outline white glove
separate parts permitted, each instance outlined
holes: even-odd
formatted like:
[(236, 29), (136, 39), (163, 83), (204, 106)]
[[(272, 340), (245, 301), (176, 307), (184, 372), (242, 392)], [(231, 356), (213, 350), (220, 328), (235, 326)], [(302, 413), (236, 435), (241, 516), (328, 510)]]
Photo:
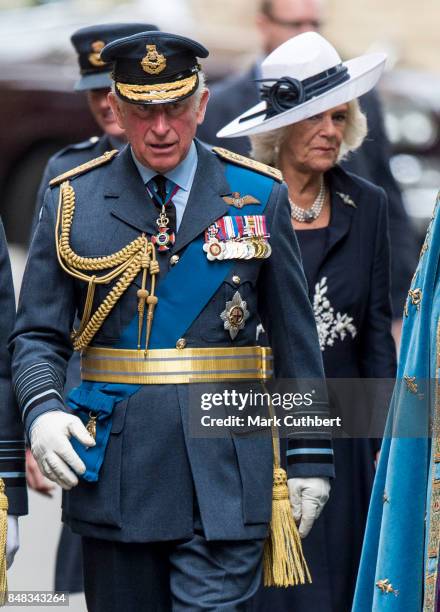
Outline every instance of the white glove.
[(7, 569), (10, 568), (14, 560), (15, 555), (19, 548), (19, 537), (18, 516), (12, 515), (7, 515), (7, 530), (6, 553), (6, 559)]
[(299, 525), (299, 534), (301, 538), (306, 537), (311, 529), (314, 522), (319, 516), (323, 508), (329, 497), (330, 485), (328, 478), (315, 478), (293, 478), (288, 480), (289, 496), (294, 518)]
[(81, 420), (76, 416), (58, 410), (44, 413), (36, 418), (32, 425), (30, 435), (32, 452), (41, 470), (46, 477), (60, 485), (64, 489), (68, 490), (77, 485), (78, 481), (76, 474), (83, 474), (86, 468), (83, 462), (74, 450), (68, 439), (73, 435), (83, 444), (88, 447), (95, 446), (95, 441), (87, 431)]

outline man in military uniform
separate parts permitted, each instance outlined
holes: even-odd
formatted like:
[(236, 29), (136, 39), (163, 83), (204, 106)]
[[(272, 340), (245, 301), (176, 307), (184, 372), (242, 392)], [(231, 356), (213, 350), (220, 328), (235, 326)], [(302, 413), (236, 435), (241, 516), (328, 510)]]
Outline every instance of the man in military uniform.
[[(6, 564), (9, 568), (12, 563), (19, 544), (18, 531), (18, 516), (28, 514), (25, 475), (25, 445), (22, 426), (12, 389), (10, 370), (10, 358), (7, 348), (7, 339), (13, 328), (15, 317), (15, 301), (12, 277), (3, 225), (0, 220), (0, 309), (1, 313), (0, 322), (0, 546), (4, 546), (3, 532), (6, 511), (7, 516)], [(5, 568), (3, 556), (5, 551), (0, 549), (0, 602), (2, 599), (5, 585), (3, 581)]]
[[(286, 186), (276, 170), (221, 149), (210, 151), (193, 138), (203, 118), (209, 96), (198, 59), (209, 55), (205, 47), (187, 38), (162, 32), (147, 32), (109, 43), (100, 55), (103, 61), (114, 62), (114, 89), (109, 102), (130, 144), (119, 153), (115, 150), (52, 180), (32, 244), (25, 275), (15, 330), (11, 339), (15, 387), (32, 450), (44, 474), (64, 487), (63, 518), (83, 539), (86, 599), (90, 610), (244, 610), (260, 582), (263, 547), (272, 510), (273, 447), (271, 438), (249, 431), (225, 430), (221, 438), (195, 436), (188, 423), (199, 396), (213, 384), (247, 381), (258, 385), (274, 371), (279, 378), (314, 379), (318, 397), (323, 383), (322, 362), (312, 310), (309, 303), (296, 240), (291, 224)], [(331, 443), (325, 436), (313, 441), (307, 431), (296, 430), (288, 444), (289, 491), (300, 535), (306, 535), (327, 499), (333, 469)], [(82, 384), (70, 393), (66, 406), (62, 398), (66, 363), (73, 349), (82, 353)], [(268, 333), (273, 350), (255, 346), (256, 328), (261, 319)], [(71, 327), (78, 312), (82, 321), (71, 337)], [(325, 398), (321, 396), (320, 413), (326, 413)]]
[(75, 90), (79, 92), (85, 92), (90, 111), (102, 132), (100, 137), (94, 136), (85, 141), (69, 145), (52, 156), (47, 163), (38, 191), (36, 215), (39, 214), (50, 179), (69, 169), (101, 155), (106, 151), (120, 148), (125, 145), (126, 139), (123, 131), (116, 122), (107, 98), (111, 85), (111, 64), (102, 61), (100, 53), (104, 46), (113, 40), (148, 30), (158, 30), (156, 26), (150, 24), (132, 23), (112, 23), (88, 26), (75, 31), (70, 38), (78, 57), (80, 76), (75, 86)]
[[(32, 235), (42, 207), (45, 193), (48, 187), (50, 179), (71, 168), (86, 162), (110, 150), (122, 148), (126, 142), (124, 131), (118, 126), (107, 99), (111, 86), (110, 70), (112, 65), (100, 60), (100, 52), (107, 43), (122, 37), (148, 30), (158, 30), (156, 26), (143, 23), (110, 23), (88, 26), (75, 31), (70, 39), (78, 57), (80, 76), (75, 86), (75, 90), (86, 94), (90, 111), (102, 132), (100, 137), (94, 136), (86, 141), (69, 145), (51, 157), (46, 166), (38, 191)], [(57, 556), (55, 579), (55, 590), (77, 592), (83, 590), (81, 554), (81, 541), (69, 529), (63, 528)], [(50, 494), (51, 488), (41, 474), (29, 450), (26, 455), (26, 463), (28, 486), (44, 494)], [(65, 393), (80, 383), (79, 365), (79, 357), (76, 353), (69, 362)]]

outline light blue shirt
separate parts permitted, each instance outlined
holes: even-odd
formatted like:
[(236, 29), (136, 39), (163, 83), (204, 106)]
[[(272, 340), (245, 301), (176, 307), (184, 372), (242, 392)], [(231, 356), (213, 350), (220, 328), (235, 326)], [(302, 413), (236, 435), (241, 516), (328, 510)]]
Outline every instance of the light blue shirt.
[[(181, 163), (163, 176), (172, 181), (180, 188), (172, 199), (176, 209), (176, 228), (179, 229), (183, 216), (193, 182), (198, 162), (198, 158), (196, 146), (193, 140), (187, 155)], [(141, 164), (136, 158), (132, 149), (131, 150), (133, 160), (139, 172), (145, 185), (159, 173)]]

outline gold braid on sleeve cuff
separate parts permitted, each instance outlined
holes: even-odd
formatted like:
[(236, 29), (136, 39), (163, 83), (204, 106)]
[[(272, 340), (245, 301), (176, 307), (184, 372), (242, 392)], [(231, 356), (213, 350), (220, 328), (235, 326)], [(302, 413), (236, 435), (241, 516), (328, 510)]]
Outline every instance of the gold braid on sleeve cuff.
[(0, 556), (0, 606), (3, 606), (5, 603), (7, 591), (6, 555), (7, 525), (8, 500), (5, 491), (5, 487), (4, 482), (0, 477)]

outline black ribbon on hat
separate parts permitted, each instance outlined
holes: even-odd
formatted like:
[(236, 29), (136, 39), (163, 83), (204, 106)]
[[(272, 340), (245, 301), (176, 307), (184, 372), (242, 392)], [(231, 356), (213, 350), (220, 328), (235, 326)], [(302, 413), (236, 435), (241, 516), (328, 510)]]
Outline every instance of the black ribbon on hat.
[(239, 119), (239, 123), (245, 122), (265, 114), (267, 120), (268, 119), (300, 105), (335, 88), (337, 86), (349, 80), (350, 76), (347, 67), (341, 63), (341, 64), (301, 81), (291, 77), (285, 76), (278, 79), (257, 79), (256, 82), (263, 83), (274, 83), (271, 85), (262, 85), (260, 92), (261, 100), (266, 102), (267, 108), (260, 111), (243, 117)]

